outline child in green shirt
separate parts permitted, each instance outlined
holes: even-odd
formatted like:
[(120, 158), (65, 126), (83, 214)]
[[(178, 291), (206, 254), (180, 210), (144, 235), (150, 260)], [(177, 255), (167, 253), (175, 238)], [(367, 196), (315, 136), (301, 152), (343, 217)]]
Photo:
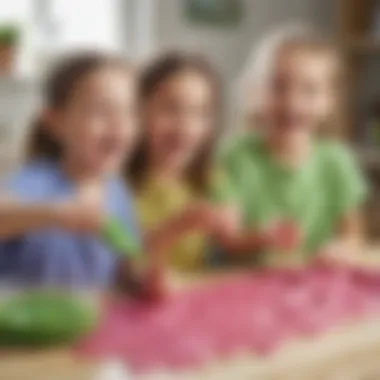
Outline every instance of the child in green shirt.
[(365, 185), (359, 168), (347, 147), (329, 138), (319, 136), (333, 124), (339, 105), (339, 92), (341, 85), (341, 67), (338, 55), (332, 46), (309, 31), (301, 28), (274, 36), (259, 48), (253, 64), (249, 66), (244, 82), (247, 86), (247, 119), (254, 121), (243, 135), (231, 141), (221, 155), (220, 163), (226, 174), (229, 185), (234, 190), (227, 195), (239, 205), (244, 218), (244, 232), (238, 235), (225, 238), (224, 245), (229, 251), (252, 252), (260, 251), (266, 254), (256, 256), (268, 263), (304, 259), (307, 255), (319, 253), (326, 260), (348, 260), (351, 253), (358, 251), (360, 238), (360, 208), (365, 196)]

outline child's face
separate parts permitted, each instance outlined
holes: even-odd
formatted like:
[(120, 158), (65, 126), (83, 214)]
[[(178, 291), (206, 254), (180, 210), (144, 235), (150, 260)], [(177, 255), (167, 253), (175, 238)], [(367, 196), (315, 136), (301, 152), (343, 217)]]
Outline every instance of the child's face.
[(262, 102), (259, 107), (259, 114), (265, 126), (282, 133), (291, 133), (308, 130), (313, 131), (321, 125), (330, 117), (334, 104), (331, 61), (324, 55), (301, 49), (285, 49), (279, 53), (274, 65), (273, 71), (262, 90)]
[(212, 131), (213, 117), (213, 98), (212, 89), (208, 80), (198, 73), (191, 71), (184, 71), (169, 78), (159, 87), (147, 102), (143, 115), (148, 135), (148, 146), (150, 159), (166, 169), (184, 170), (192, 161), (209, 137)]
[(121, 69), (109, 67), (97, 70), (88, 76), (76, 87), (67, 104), (59, 114), (58, 132), (63, 143), (66, 155), (83, 167), (99, 174), (116, 171), (120, 168), (125, 156), (133, 147), (136, 135), (135, 108), (135, 84), (133, 78)]

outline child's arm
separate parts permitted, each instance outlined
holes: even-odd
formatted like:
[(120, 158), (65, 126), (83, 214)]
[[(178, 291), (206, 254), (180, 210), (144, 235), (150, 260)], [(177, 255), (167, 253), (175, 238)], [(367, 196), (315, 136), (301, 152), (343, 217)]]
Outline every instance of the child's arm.
[[(287, 227), (287, 223), (279, 223), (263, 231), (252, 229), (243, 230), (241, 227), (240, 213), (236, 207), (231, 205), (217, 205), (209, 203), (198, 203), (174, 217), (169, 219), (154, 230), (149, 232), (146, 237), (147, 247), (149, 251), (155, 251), (156, 255), (166, 251), (172, 245), (186, 233), (193, 230), (199, 230), (208, 234), (219, 244), (225, 249), (233, 253), (247, 253), (253, 250), (259, 250), (265, 247), (269, 244), (277, 244), (282, 246), (286, 244), (285, 240), (289, 241), (289, 234), (285, 237), (283, 231)], [(289, 233), (289, 228), (285, 230)]]
[(287, 221), (281, 221), (264, 230), (252, 229), (247, 229), (235, 235), (229, 235), (225, 233), (219, 236), (217, 240), (222, 247), (228, 252), (232, 254), (243, 255), (261, 251), (268, 248), (283, 251), (290, 251), (299, 247), (302, 238), (300, 233), (297, 228)]
[(138, 244), (135, 237), (130, 234), (119, 222), (110, 220), (106, 223), (106, 230), (102, 233), (105, 239), (121, 256), (126, 258), (120, 261), (119, 269), (117, 280), (120, 287), (126, 292), (142, 298), (156, 299), (162, 297), (165, 293), (165, 280), (166, 256), (169, 248), (187, 233), (196, 230), (200, 230), (213, 235), (220, 221), (218, 211), (220, 209), (211, 204), (200, 202), (194, 204), (173, 217), (168, 219), (155, 229), (150, 231), (145, 235), (144, 244)]
[(327, 182), (330, 186), (334, 220), (336, 220), (335, 235), (330, 243), (323, 247), (320, 253), (322, 258), (331, 261), (341, 261), (346, 262), (357, 256), (356, 254), (361, 252), (363, 248), (363, 221), (361, 215), (361, 207), (366, 199), (368, 191), (367, 183), (364, 177), (360, 166), (355, 158), (355, 154), (345, 146), (339, 145), (335, 145), (330, 152), (330, 160), (326, 167), (330, 169), (325, 172), (329, 175)]
[(211, 195), (214, 203), (219, 204), (216, 224), (213, 236), (214, 240), (228, 253), (241, 255), (250, 254), (254, 252), (259, 252), (269, 247), (275, 249), (286, 250), (290, 250), (299, 246), (300, 240), (300, 234), (297, 228), (291, 223), (285, 220), (276, 222), (264, 229), (252, 228), (242, 228), (242, 214), (244, 213), (238, 205), (241, 203), (235, 193), (233, 188), (225, 176), (219, 175), (218, 181), (214, 181)]
[(214, 173), (210, 186), (210, 197), (213, 203), (219, 206), (218, 222), (213, 235), (213, 239), (226, 253), (241, 255), (249, 254), (260, 251), (268, 245), (268, 233), (265, 231), (260, 231), (254, 228), (242, 228), (242, 216), (245, 210), (241, 210), (242, 202), (235, 185), (236, 180), (233, 175), (235, 171), (229, 164), (229, 160), (225, 161), (226, 157), (222, 157), (222, 167)]
[(208, 202), (197, 202), (177, 215), (168, 219), (158, 227), (148, 232), (145, 238), (144, 256), (146, 257), (142, 271), (137, 262), (130, 262), (127, 266), (124, 277), (129, 282), (128, 277), (140, 278), (140, 285), (138, 294), (142, 297), (155, 300), (160, 298), (166, 294), (166, 288), (165, 277), (167, 257), (170, 247), (174, 244), (186, 234), (192, 231), (198, 230), (211, 236), (222, 235), (228, 231), (235, 231), (236, 227), (233, 213), (231, 208), (222, 207)]
[(320, 257), (323, 261), (333, 263), (347, 263), (356, 259), (362, 252), (364, 247), (363, 230), (363, 226), (361, 214), (359, 211), (349, 212), (343, 217), (339, 224), (335, 238), (322, 249), (320, 253)]
[(50, 203), (25, 203), (15, 200), (2, 198), (0, 201), (0, 239), (6, 239), (13, 238), (38, 229), (54, 227), (77, 231), (90, 231), (95, 230), (100, 227), (101, 219), (99, 211), (92, 205), (74, 201), (70, 202)]
[(352, 242), (359, 245), (363, 244), (363, 222), (361, 212), (358, 210), (351, 212), (344, 216), (341, 221), (339, 225), (337, 234), (339, 239)]
[(162, 255), (174, 244), (183, 237), (183, 235), (196, 230), (200, 230), (206, 233), (211, 233), (216, 223), (216, 214), (213, 206), (204, 202), (197, 202), (176, 215), (168, 219), (157, 227), (147, 232), (144, 240), (148, 251), (154, 251), (156, 255)]
[(224, 231), (224, 233), (218, 233), (214, 238), (217, 243), (227, 252), (233, 254), (242, 255), (251, 253), (255, 251), (259, 251), (265, 247), (267, 243), (267, 237), (264, 233), (260, 233), (256, 230), (243, 230), (245, 231), (236, 232)]

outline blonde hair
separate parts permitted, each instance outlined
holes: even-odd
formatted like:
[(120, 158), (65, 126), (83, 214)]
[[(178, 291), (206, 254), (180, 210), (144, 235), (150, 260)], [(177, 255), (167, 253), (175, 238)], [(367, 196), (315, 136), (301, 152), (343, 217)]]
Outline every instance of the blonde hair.
[[(299, 49), (311, 52), (311, 53), (325, 56), (330, 60), (336, 80), (339, 99), (339, 103), (343, 103), (343, 78), (345, 70), (338, 50), (335, 46), (333, 42), (326, 38), (314, 28), (308, 25), (302, 24), (291, 24), (291, 25), (281, 28), (264, 37), (252, 51), (243, 70), (238, 82), (239, 91), (238, 100), (238, 122), (245, 130), (251, 123), (255, 116), (252, 112), (252, 89), (259, 88), (264, 85), (270, 74), (273, 68), (276, 56), (284, 49)], [(338, 117), (334, 117), (334, 125), (341, 124), (341, 105), (337, 111)], [(256, 96), (258, 100), (260, 91), (256, 91)]]

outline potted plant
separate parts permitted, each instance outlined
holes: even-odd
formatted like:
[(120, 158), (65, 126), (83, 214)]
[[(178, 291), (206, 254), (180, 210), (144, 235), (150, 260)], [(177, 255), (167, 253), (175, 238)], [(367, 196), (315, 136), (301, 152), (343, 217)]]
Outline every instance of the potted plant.
[(15, 52), (19, 41), (20, 35), (20, 29), (15, 25), (6, 24), (8, 25), (0, 25), (0, 74), (10, 74), (14, 66), (15, 60)]

